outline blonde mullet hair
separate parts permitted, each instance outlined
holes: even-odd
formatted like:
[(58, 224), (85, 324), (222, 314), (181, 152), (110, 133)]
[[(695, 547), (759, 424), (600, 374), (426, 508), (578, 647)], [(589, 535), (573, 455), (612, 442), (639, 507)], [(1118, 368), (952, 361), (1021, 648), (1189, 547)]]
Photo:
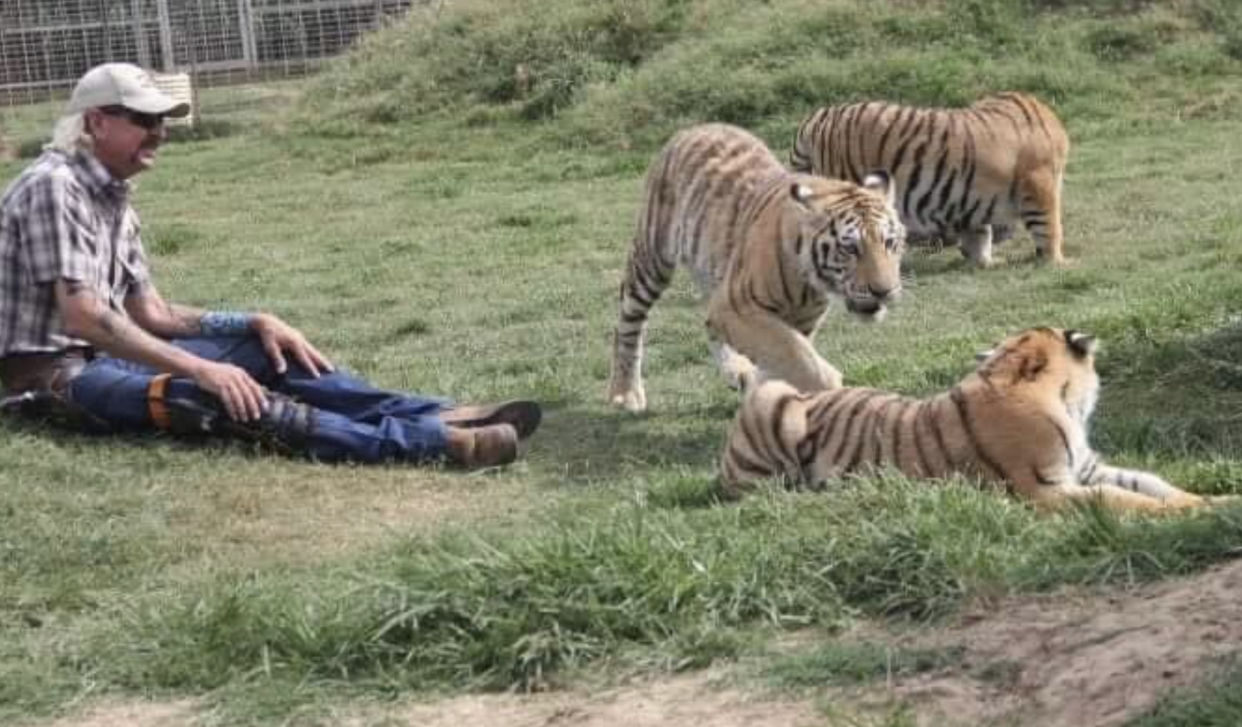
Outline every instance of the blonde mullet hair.
[(78, 112), (62, 116), (55, 124), (51, 141), (44, 146), (45, 150), (55, 150), (69, 155), (73, 155), (81, 151), (93, 151), (93, 139), (87, 131), (84, 112)]

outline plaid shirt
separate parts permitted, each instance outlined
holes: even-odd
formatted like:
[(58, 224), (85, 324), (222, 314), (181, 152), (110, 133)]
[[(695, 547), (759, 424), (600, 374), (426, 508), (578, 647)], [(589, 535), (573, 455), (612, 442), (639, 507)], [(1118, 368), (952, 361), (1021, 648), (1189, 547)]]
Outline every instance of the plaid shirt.
[(151, 282), (141, 241), (139, 219), (129, 203), (129, 183), (115, 179), (89, 152), (70, 157), (58, 151), (47, 151), (15, 180), (0, 199), (0, 358), (15, 353), (54, 352), (89, 343), (67, 335), (56, 303), (54, 285), (58, 279), (84, 283), (115, 310), (124, 314), (124, 297), (142, 293)]

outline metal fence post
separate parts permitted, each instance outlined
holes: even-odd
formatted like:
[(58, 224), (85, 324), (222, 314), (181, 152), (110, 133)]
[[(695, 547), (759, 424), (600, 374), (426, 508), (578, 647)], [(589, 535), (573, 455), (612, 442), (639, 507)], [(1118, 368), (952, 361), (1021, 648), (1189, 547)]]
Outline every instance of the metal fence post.
[(257, 67), (258, 57), (255, 34), (253, 10), (251, 4), (251, 0), (237, 0), (240, 36), (243, 56), (247, 70), (252, 71)]
[(160, 32), (162, 59), (162, 71), (172, 73), (175, 69), (175, 61), (172, 29), (168, 4), (168, 0), (157, 0), (157, 8)]
[(146, 68), (153, 68), (153, 62), (149, 43), (145, 33), (142, 0), (131, 0), (131, 6), (132, 24), (139, 64)]

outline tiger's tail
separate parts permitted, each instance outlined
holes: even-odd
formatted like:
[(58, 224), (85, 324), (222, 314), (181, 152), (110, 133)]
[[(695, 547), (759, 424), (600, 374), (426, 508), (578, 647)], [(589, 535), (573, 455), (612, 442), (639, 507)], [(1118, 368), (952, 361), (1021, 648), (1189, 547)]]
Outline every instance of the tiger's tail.
[(790, 161), (789, 166), (792, 171), (802, 173), (813, 173), (813, 157), (815, 146), (814, 139), (821, 132), (819, 128), (827, 122), (829, 108), (821, 108), (803, 120), (796, 131), (790, 155)]

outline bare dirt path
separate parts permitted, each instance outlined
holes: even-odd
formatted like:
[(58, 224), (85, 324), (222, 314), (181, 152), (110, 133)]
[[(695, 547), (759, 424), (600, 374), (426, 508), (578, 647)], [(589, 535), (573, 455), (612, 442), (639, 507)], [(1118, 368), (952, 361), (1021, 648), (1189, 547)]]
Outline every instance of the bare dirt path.
[(1229, 563), (1197, 575), (1111, 595), (1075, 596), (1067, 594), (1007, 601), (964, 615), (959, 624), (923, 641), (927, 644), (958, 644), (966, 648), (967, 665), (950, 673), (927, 675), (896, 686), (897, 695), (916, 704), (920, 725), (988, 725), (1037, 724), (1043, 727), (1105, 727), (1120, 724), (1151, 708), (1162, 695), (1200, 680), (1222, 657), (1237, 653), (1242, 642), (1242, 561)]
[[(912, 706), (919, 725), (989, 727), (1020, 724), (1047, 727), (1112, 727), (1140, 715), (1171, 690), (1196, 683), (1242, 643), (1242, 560), (1193, 576), (1111, 594), (1063, 593), (977, 605), (948, 626), (929, 632), (889, 637), (897, 647), (962, 648), (965, 658), (950, 669), (871, 688), (820, 696), (842, 713), (859, 715), (900, 701)], [(342, 716), (320, 724), (443, 727), (785, 727), (833, 724), (810, 696), (739, 688), (737, 679), (719, 679), (730, 667), (719, 670), (645, 679), (600, 690), (577, 689), (530, 695), (470, 695), (377, 710), (342, 706)], [(98, 703), (60, 720), (31, 723), (39, 727), (156, 727), (196, 723), (194, 703)]]

